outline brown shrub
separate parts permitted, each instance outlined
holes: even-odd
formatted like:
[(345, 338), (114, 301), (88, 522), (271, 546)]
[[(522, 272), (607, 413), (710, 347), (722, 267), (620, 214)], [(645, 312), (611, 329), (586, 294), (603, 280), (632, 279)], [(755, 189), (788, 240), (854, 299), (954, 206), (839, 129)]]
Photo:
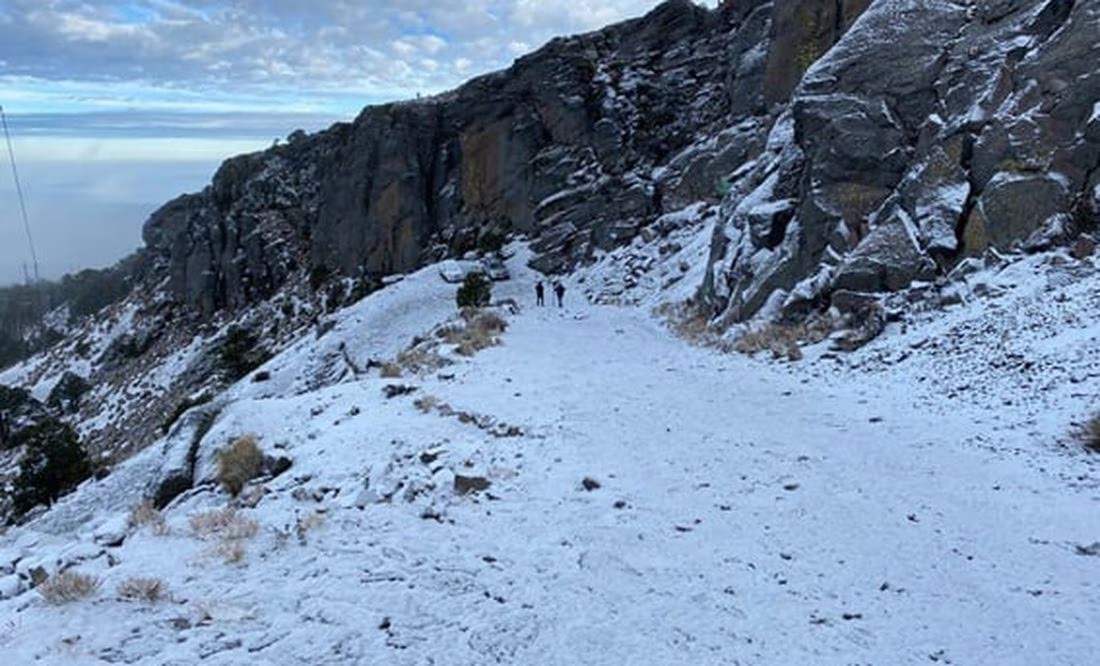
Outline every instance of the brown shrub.
[(165, 597), (166, 587), (162, 581), (155, 578), (132, 577), (123, 581), (118, 588), (118, 594), (121, 599), (143, 601), (154, 603)]
[(189, 522), (195, 536), (201, 539), (216, 537), (232, 540), (246, 539), (255, 535), (258, 530), (258, 524), (253, 520), (241, 515), (233, 507), (222, 509), (217, 509), (193, 515), (189, 518)]
[(225, 540), (218, 544), (216, 551), (219, 557), (229, 564), (234, 564), (240, 562), (244, 558), (246, 551), (243, 544), (237, 540)]
[(771, 322), (754, 327), (746, 327), (735, 340), (732, 347), (736, 351), (751, 355), (761, 351), (770, 351), (776, 359), (786, 356), (791, 361), (801, 360), (802, 354), (798, 343), (817, 343), (829, 336), (833, 330), (832, 322), (826, 317), (814, 317), (804, 322), (793, 324), (787, 324)]
[(36, 588), (46, 601), (53, 604), (67, 603), (88, 597), (95, 593), (99, 586), (99, 579), (93, 576), (70, 571), (56, 572)]
[(246, 483), (260, 474), (263, 467), (263, 454), (254, 436), (246, 435), (235, 439), (229, 446), (218, 453), (217, 458), (218, 468), (217, 479), (228, 492), (234, 497), (238, 495)]
[(148, 527), (153, 534), (159, 536), (163, 536), (169, 534), (169, 529), (165, 520), (161, 512), (150, 499), (144, 499), (132, 507), (129, 516), (129, 522), (131, 526), (137, 528)]
[(507, 329), (507, 321), (495, 311), (475, 308), (464, 308), (460, 313), (465, 326), (453, 325), (442, 328), (437, 334), (447, 343), (456, 346), (455, 352), (464, 356), (472, 356), (484, 349), (499, 344), (499, 336)]
[(438, 343), (427, 345), (421, 344), (407, 349), (400, 352), (397, 358), (397, 362), (402, 369), (414, 374), (434, 371), (446, 366), (451, 362), (438, 355)]
[(429, 413), (435, 409), (439, 402), (435, 396), (429, 395), (425, 395), (415, 400), (413, 404), (420, 411), (425, 414)]
[(711, 324), (707, 308), (691, 300), (681, 303), (664, 303), (655, 309), (654, 314), (664, 319), (676, 335), (694, 344), (709, 346), (716, 345), (718, 329)]
[(468, 323), (467, 328), (472, 329), (475, 335), (494, 336), (501, 334), (507, 329), (507, 321), (497, 313), (490, 310), (478, 312)]

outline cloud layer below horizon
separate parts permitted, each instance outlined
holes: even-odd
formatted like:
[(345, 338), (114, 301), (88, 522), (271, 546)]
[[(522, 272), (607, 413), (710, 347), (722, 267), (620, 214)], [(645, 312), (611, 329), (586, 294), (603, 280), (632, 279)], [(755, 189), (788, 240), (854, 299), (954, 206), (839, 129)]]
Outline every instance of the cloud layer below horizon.
[[(650, 11), (660, 0), (466, 0), (457, 3), (432, 0), (149, 0), (0, 0), (0, 100), (12, 129), (18, 160), (25, 165), (29, 207), (48, 276), (85, 265), (102, 265), (122, 256), (118, 248), (136, 248), (144, 217), (172, 194), (201, 188), (222, 159), (236, 153), (262, 148), (299, 127), (311, 132), (356, 115), (365, 105), (443, 92), (476, 75), (501, 68), (556, 36), (587, 31)], [(19, 279), (26, 246), (17, 216), (10, 174), (5, 172), (0, 178), (0, 283)], [(88, 198), (88, 192), (114, 193), (114, 198)], [(79, 221), (85, 232), (63, 232)], [(97, 244), (96, 229), (112, 237)], [(83, 248), (66, 247), (79, 237)], [(137, 217), (120, 223), (120, 215)]]

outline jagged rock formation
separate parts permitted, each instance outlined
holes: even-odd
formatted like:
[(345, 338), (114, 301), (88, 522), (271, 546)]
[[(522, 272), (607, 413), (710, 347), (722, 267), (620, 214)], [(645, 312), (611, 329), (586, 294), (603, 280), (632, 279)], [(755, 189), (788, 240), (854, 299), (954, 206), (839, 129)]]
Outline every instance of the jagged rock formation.
[(538, 268), (556, 272), (630, 240), (662, 214), (723, 196), (726, 220), (713, 239), (712, 268), (700, 294), (726, 311), (726, 321), (746, 320), (769, 302), (793, 314), (827, 301), (832, 290), (892, 290), (945, 273), (963, 256), (1050, 243), (1090, 223), (1097, 211), (1100, 146), (1097, 0), (1001, 0), (981, 3), (940, 0), (729, 0), (710, 11), (685, 0), (669, 0), (646, 16), (590, 34), (556, 40), (502, 72), (486, 75), (436, 98), (367, 108), (355, 121), (312, 136), (296, 133), (283, 146), (226, 161), (207, 190), (172, 201), (150, 218), (144, 238), (174, 297), (204, 313), (241, 307), (270, 295), (295, 272), (374, 279), (475, 247), (485, 235), (514, 230), (534, 237)]
[(144, 228), (146, 245), (168, 275), (174, 297), (205, 312), (239, 307), (271, 293), (296, 269), (358, 277), (408, 271), (428, 260), (474, 248), (485, 234), (513, 230), (535, 237), (538, 267), (555, 272), (629, 240), (661, 214), (700, 200), (717, 201), (723, 178), (762, 151), (774, 110), (786, 100), (807, 66), (835, 42), (868, 1), (727, 2), (713, 12), (685, 0), (670, 0), (646, 16), (587, 35), (557, 39), (502, 72), (484, 76), (437, 98), (367, 108), (355, 121), (309, 137), (296, 133), (286, 145), (225, 162), (206, 191), (178, 198), (153, 215)]
[(891, 291), (948, 272), (961, 258), (994, 250), (1042, 248), (1095, 224), (1100, 209), (1100, 3), (1095, 0), (1006, 0), (994, 2), (950, 2), (939, 0), (878, 0), (806, 74), (771, 132), (768, 149), (744, 169), (727, 201), (727, 221), (713, 239), (712, 269), (703, 293), (726, 308), (726, 321), (743, 321), (770, 303), (793, 315), (826, 302), (832, 290)]

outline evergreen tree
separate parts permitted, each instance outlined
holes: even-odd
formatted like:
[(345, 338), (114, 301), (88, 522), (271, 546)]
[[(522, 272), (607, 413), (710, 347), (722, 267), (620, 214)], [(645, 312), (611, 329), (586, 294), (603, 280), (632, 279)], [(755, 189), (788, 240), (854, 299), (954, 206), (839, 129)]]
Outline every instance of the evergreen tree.
[(16, 434), (17, 443), (27, 446), (19, 465), (19, 472), (13, 483), (12, 508), (15, 515), (21, 516), (39, 504), (51, 504), (91, 475), (91, 464), (72, 427), (54, 418), (47, 418)]
[(479, 272), (471, 272), (466, 275), (462, 284), (457, 291), (456, 300), (459, 308), (468, 307), (483, 307), (489, 305), (491, 298), (491, 283), (485, 275)]

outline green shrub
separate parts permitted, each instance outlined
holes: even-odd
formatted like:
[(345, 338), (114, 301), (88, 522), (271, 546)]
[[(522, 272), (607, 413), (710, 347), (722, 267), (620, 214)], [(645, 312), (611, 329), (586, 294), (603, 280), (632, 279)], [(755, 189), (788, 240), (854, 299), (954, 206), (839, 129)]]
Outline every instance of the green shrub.
[(21, 428), (20, 423), (41, 417), (43, 411), (40, 403), (34, 399), (28, 390), (0, 385), (0, 451), (18, 446), (18, 433)]
[(219, 364), (224, 378), (231, 383), (237, 381), (268, 360), (269, 356), (266, 351), (257, 348), (258, 342), (258, 337), (246, 329), (236, 325), (231, 325), (227, 331), (219, 351)]
[(23, 388), (0, 385), (0, 411), (6, 411), (17, 412), (30, 405), (35, 401), (28, 390)]
[(72, 427), (56, 419), (48, 418), (18, 433), (16, 444), (26, 445), (26, 449), (19, 465), (19, 472), (13, 483), (12, 508), (15, 515), (20, 516), (40, 504), (51, 504), (91, 475), (91, 464)]
[(52, 409), (64, 414), (78, 412), (84, 394), (91, 389), (91, 385), (82, 377), (72, 372), (66, 372), (53, 388), (48, 396), (47, 403)]
[(719, 199), (723, 199), (728, 195), (731, 190), (732, 186), (728, 178), (722, 177), (717, 180), (715, 186), (715, 194)]
[(473, 272), (466, 275), (456, 294), (456, 300), (459, 308), (470, 307), (483, 307), (488, 305), (491, 299), (491, 283), (486, 276), (478, 272)]
[(478, 239), (478, 250), (483, 254), (497, 253), (501, 251), (507, 239), (507, 229), (494, 227), (484, 232)]

